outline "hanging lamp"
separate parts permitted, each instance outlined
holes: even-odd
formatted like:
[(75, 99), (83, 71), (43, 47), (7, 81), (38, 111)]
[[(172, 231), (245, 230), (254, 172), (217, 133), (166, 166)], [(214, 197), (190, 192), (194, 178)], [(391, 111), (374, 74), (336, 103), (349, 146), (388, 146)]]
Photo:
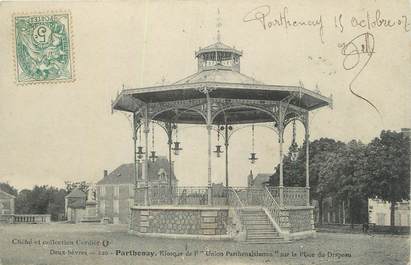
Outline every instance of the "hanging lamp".
[(294, 118), (293, 123), (293, 129), (292, 142), (290, 148), (290, 158), (292, 162), (295, 162), (297, 160), (298, 156), (298, 146), (296, 142), (296, 123)]
[(184, 149), (182, 149), (180, 144), (181, 144), (178, 140), (178, 129), (177, 125), (174, 125), (173, 127), (175, 130), (176, 140), (174, 142), (174, 147), (171, 149), (173, 150), (175, 155), (179, 155), (180, 151), (182, 150)]
[(222, 125), (220, 129), (220, 126), (218, 126), (217, 135), (217, 140), (218, 144), (216, 146), (216, 150), (213, 152), (216, 153), (217, 158), (221, 157), (221, 153), (223, 153), (222, 148), (221, 150), (222, 146), (219, 144), (220, 138), (220, 132), (221, 128), (224, 128)]
[[(143, 148), (140, 144), (140, 146), (137, 146), (137, 158), (140, 162), (142, 159), (144, 154), (145, 154), (143, 150)], [(141, 127), (139, 130), (139, 142), (141, 145)]]
[(150, 161), (154, 163), (158, 157), (156, 154), (156, 152), (154, 148), (154, 122), (152, 125), (152, 147), (151, 156), (150, 154), (149, 159), (152, 160)]
[(252, 126), (252, 152), (250, 153), (250, 157), (249, 159), (251, 163), (252, 164), (253, 164), (259, 159), (256, 157), (255, 148), (255, 136), (254, 123)]

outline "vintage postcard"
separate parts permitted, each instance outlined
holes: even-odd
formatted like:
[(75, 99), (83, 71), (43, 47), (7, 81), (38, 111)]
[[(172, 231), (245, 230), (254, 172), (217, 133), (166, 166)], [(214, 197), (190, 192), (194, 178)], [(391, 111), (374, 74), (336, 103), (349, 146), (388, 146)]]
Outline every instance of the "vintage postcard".
[(411, 36), (411, 4), (405, 0), (289, 1), (259, 0), (224, 1), (210, 0), (188, 1), (0, 1), (0, 265), (87, 264), (330, 264), (402, 265), (410, 264)]

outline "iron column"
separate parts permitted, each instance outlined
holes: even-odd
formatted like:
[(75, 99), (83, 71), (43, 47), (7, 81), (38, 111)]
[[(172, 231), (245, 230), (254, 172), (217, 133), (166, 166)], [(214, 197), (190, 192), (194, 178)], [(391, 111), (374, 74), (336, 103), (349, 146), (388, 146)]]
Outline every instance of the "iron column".
[(229, 148), (228, 130), (227, 121), (225, 124), (225, 138), (224, 136), (225, 142), (225, 169), (226, 187), (226, 200), (227, 206), (229, 203), (229, 189), (228, 172), (228, 146)]
[(137, 151), (137, 129), (136, 115), (137, 114), (133, 113), (133, 139), (134, 147), (133, 145), (134, 155), (134, 186), (135, 184), (134, 191), (135, 191), (134, 196), (134, 203), (138, 202), (137, 201), (136, 199), (137, 189)]
[(209, 93), (206, 89), (205, 94), (206, 92), (207, 104), (207, 124), (208, 144), (208, 205), (212, 205), (212, 181), (211, 177), (212, 173), (211, 168), (212, 163), (211, 162), (211, 152), (212, 154), (211, 145), (211, 134), (212, 126), (211, 107), (211, 103), (209, 95)]
[(282, 105), (280, 102), (279, 109), (279, 120), (278, 124), (279, 142), (280, 146), (279, 150), (280, 160), (280, 174), (279, 183), (280, 207), (283, 207), (284, 203), (283, 188), (284, 188), (283, 183), (283, 143), (284, 123), (284, 114), (285, 110), (284, 110)]
[(149, 129), (148, 112), (147, 108), (149, 107), (146, 107), (145, 112), (144, 126), (145, 142), (145, 158), (144, 165), (145, 185), (145, 206), (148, 206), (149, 204), (149, 185), (148, 166), (148, 135), (150, 130)]
[(310, 194), (309, 175), (309, 115), (307, 111), (306, 118), (306, 123), (305, 127), (306, 135), (305, 133), (306, 151), (306, 198), (306, 203), (308, 207), (310, 204)]
[(168, 150), (169, 168), (169, 203), (172, 204), (172, 197), (173, 199), (172, 192), (172, 178), (173, 174), (172, 167), (172, 151), (171, 153), (172, 147), (172, 127), (171, 123), (167, 123), (166, 125), (168, 138)]

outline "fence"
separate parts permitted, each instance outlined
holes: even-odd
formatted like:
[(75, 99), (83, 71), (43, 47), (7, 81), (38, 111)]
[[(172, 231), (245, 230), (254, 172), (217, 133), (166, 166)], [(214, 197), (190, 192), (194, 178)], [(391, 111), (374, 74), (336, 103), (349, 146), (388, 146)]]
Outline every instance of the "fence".
[[(227, 188), (218, 186), (220, 187), (212, 187), (212, 205), (216, 206), (225, 205), (237, 206), (236, 197), (246, 206), (264, 206), (272, 200), (274, 200), (278, 205), (280, 200), (279, 191), (279, 187), (250, 188), (246, 187), (231, 187)], [(149, 203), (151, 205), (208, 205), (208, 187), (204, 186), (200, 187), (188, 186), (173, 187), (170, 194), (170, 188), (167, 186), (159, 186), (155, 187), (149, 187), (148, 191)], [(307, 206), (307, 190), (303, 187), (283, 187), (284, 206)], [(136, 199), (138, 205), (144, 205), (145, 189), (144, 187), (137, 188)]]
[(18, 224), (24, 224), (22, 223), (31, 224), (37, 224), (50, 223), (51, 221), (51, 215), (33, 214), (29, 214), (27, 215), (14, 215), (13, 218), (13, 223)]
[[(173, 187), (170, 194), (170, 188), (167, 186), (159, 186), (155, 187), (149, 187), (148, 191), (149, 203), (151, 205), (208, 205), (208, 187), (195, 187), (189, 186)], [(144, 205), (144, 199), (146, 191), (144, 187), (139, 187), (136, 191), (136, 197), (137, 205)]]
[[(305, 206), (308, 204), (307, 201), (308, 196), (307, 195), (307, 189), (304, 187), (283, 187), (283, 197), (284, 201), (283, 202), (285, 206)], [(275, 200), (279, 202), (280, 200), (280, 188), (278, 187), (268, 187), (269, 190)]]
[(9, 214), (5, 215), (0, 215), (0, 223), (5, 223), (24, 224), (41, 224), (50, 223), (51, 221), (51, 215), (45, 214)]

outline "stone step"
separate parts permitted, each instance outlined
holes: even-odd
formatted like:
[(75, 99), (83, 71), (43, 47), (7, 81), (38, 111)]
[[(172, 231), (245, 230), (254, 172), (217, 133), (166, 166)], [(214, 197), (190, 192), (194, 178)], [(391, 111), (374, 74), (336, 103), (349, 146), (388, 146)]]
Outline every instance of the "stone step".
[(242, 218), (247, 219), (268, 219), (266, 215), (241, 215)]
[(246, 224), (247, 229), (248, 228), (261, 229), (267, 228), (271, 230), (275, 228), (271, 225), (271, 223), (258, 224), (257, 222), (257, 224), (253, 223), (250, 223)]
[(246, 242), (254, 242), (252, 241), (257, 242), (255, 241), (260, 242), (264, 242), (264, 241), (266, 242), (279, 241), (283, 239), (280, 237), (274, 237), (272, 238), (248, 238), (247, 237)]
[(270, 228), (266, 227), (268, 228), (247, 228), (247, 233), (252, 233), (250, 234), (258, 233), (263, 232), (261, 233), (268, 232), (277, 232), (274, 228)]
[(243, 208), (242, 207), (241, 212), (263, 212), (265, 211), (261, 208)]
[(244, 217), (250, 218), (261, 217), (266, 217), (266, 216), (265, 212), (264, 214), (246, 214), (242, 213), (241, 216)]
[(276, 232), (257, 233), (253, 233), (247, 232), (247, 238), (264, 238), (279, 237), (279, 234)]
[(266, 219), (267, 220), (244, 220), (245, 223), (253, 225), (251, 224), (271, 224), (271, 222), (270, 221)]
[(260, 209), (256, 210), (244, 210), (244, 209), (240, 211), (241, 213), (254, 214), (265, 214), (265, 211)]
[(257, 216), (255, 217), (260, 216), (266, 216), (265, 212), (257, 213), (251, 213), (245, 212), (247, 213), (242, 212), (244, 213), (239, 213), (243, 216)]
[(281, 238), (277, 238), (273, 239), (258, 239), (246, 240), (245, 243), (254, 244), (276, 244), (286, 242)]
[(242, 220), (242, 223), (246, 225), (261, 224), (271, 225), (271, 222), (268, 220)]
[(258, 226), (257, 227), (261, 226), (268, 227), (272, 228), (273, 227), (270, 222), (244, 222), (244, 225), (248, 227), (254, 227)]
[(270, 230), (272, 231), (266, 230), (250, 230), (246, 233), (249, 235), (276, 235), (280, 234), (278, 232), (274, 230), (275, 231)]
[(242, 214), (241, 217), (244, 218), (249, 219), (253, 219), (258, 218), (256, 219), (261, 218), (259, 219), (263, 218), (265, 219), (269, 218), (265, 215), (256, 215)]
[(274, 235), (247, 235), (247, 240), (252, 239), (277, 239), (281, 237), (277, 234), (272, 234)]

